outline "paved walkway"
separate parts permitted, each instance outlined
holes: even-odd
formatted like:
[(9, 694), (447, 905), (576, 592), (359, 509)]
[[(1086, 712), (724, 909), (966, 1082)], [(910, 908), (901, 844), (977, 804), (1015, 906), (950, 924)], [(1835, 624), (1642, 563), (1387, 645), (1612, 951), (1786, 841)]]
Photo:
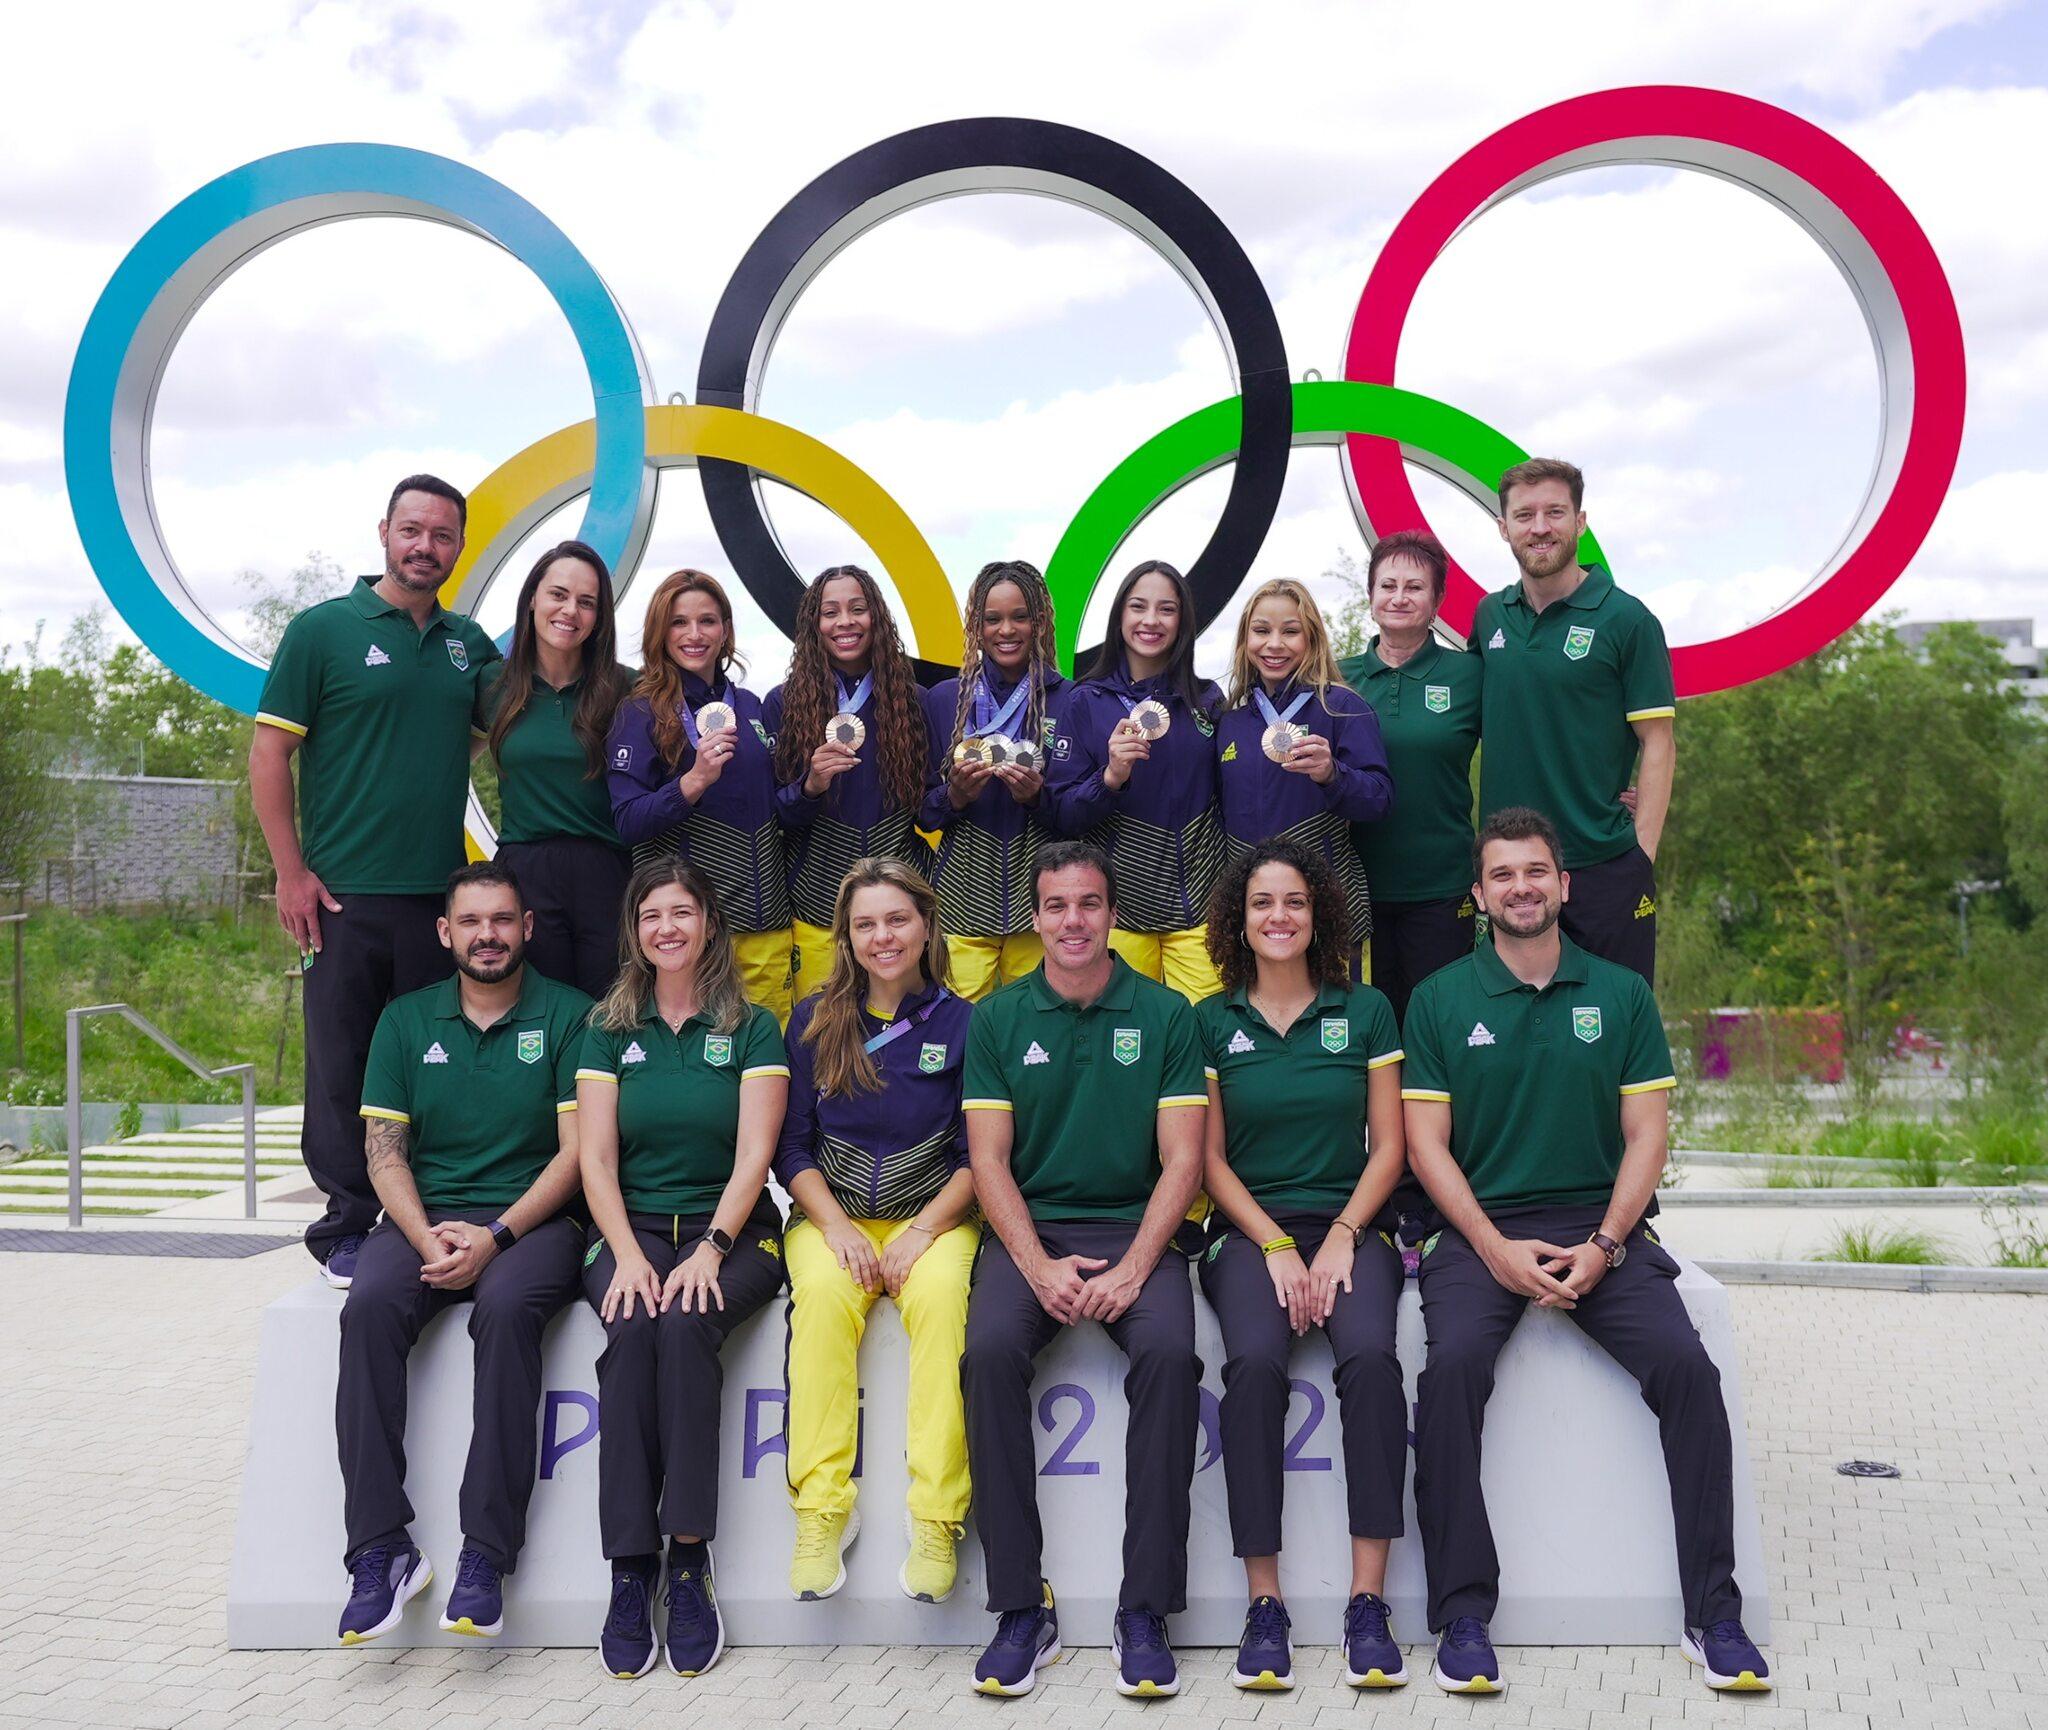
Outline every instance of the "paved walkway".
[[(1490, 1701), (1451, 1700), (1421, 1680), (1397, 1696), (1355, 1696), (1339, 1685), (1327, 1647), (1301, 1653), (1292, 1696), (1246, 1696), (1228, 1687), (1225, 1652), (1183, 1653), (1184, 1699), (1145, 1706), (1114, 1694), (1105, 1652), (1080, 1651), (1049, 1670), (1032, 1698), (1007, 1705), (967, 1695), (968, 1654), (958, 1649), (739, 1650), (694, 1684), (658, 1672), (639, 1685), (610, 1681), (590, 1653), (485, 1649), (254, 1654), (225, 1651), (222, 1605), (260, 1305), (306, 1276), (297, 1250), (232, 1262), (0, 1254), (6, 1396), (0, 1409), (0, 1730), (69, 1723), (171, 1730), (429, 1722), (438, 1730), (511, 1723), (644, 1729), (707, 1722), (911, 1730), (981, 1721), (1094, 1727), (1147, 1714), (1184, 1723), (1452, 1722), (1601, 1730), (1718, 1722), (1844, 1730), (1851, 1726), (2048, 1727), (2048, 1448), (2048, 1300), (1737, 1287), (1730, 1293), (1746, 1363), (1746, 1398), (1779, 1614), (1772, 1651), (1780, 1686), (1773, 1696), (1714, 1700), (1674, 1651), (1647, 1648), (1508, 1650), (1511, 1690)], [(1831, 1469), (1847, 1457), (1890, 1459), (1905, 1472), (1900, 1482), (1849, 1481)], [(1597, 1533), (1560, 1567), (1598, 1567)], [(1427, 1648), (1410, 1646), (1410, 1671), (1421, 1676)]]

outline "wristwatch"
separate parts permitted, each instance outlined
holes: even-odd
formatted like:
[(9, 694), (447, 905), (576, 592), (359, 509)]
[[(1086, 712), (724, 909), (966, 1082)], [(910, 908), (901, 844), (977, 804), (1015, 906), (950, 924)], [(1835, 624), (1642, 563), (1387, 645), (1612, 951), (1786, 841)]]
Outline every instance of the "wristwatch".
[(1606, 1259), (1607, 1267), (1611, 1270), (1619, 1267), (1626, 1258), (1627, 1251), (1625, 1243), (1619, 1242), (1602, 1232), (1597, 1231), (1591, 1235), (1588, 1241), (1601, 1251)]
[(508, 1250), (517, 1240), (515, 1233), (503, 1219), (492, 1221), (488, 1228), (498, 1251)]
[(708, 1243), (712, 1247), (722, 1256), (729, 1256), (734, 1246), (734, 1241), (731, 1235), (714, 1224), (707, 1229), (700, 1240), (700, 1244)]

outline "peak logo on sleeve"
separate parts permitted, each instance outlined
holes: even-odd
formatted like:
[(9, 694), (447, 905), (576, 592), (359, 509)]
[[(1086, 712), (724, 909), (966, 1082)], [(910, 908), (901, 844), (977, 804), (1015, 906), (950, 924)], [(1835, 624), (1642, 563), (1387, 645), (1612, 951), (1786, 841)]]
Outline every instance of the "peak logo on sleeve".
[(1233, 741), (1224, 748), (1220, 761), (1226, 763), (1236, 761), (1238, 754), (1237, 743)]
[(1506, 646), (1504, 632), (1501, 628), (1497, 628), (1488, 640), (1487, 645), (1488, 650), (1495, 650), (1502, 649)]
[(1227, 1053), (1238, 1054), (1252, 1051), (1256, 1048), (1252, 1039), (1241, 1029), (1234, 1033), (1226, 1048)]
[(379, 646), (373, 643), (368, 649), (364, 658), (364, 666), (369, 667), (391, 665), (391, 657)]
[(1035, 1040), (1029, 1044), (1021, 1062), (1026, 1066), (1043, 1065), (1051, 1063), (1049, 1053)]
[(1496, 1037), (1482, 1022), (1477, 1022), (1467, 1037), (1467, 1047), (1492, 1046), (1496, 1044)]
[(627, 1064), (639, 1064), (647, 1062), (647, 1053), (636, 1039), (630, 1042), (621, 1055), (621, 1062)]
[(447, 1064), (450, 1060), (446, 1051), (439, 1042), (435, 1041), (429, 1047), (422, 1057), (423, 1064)]

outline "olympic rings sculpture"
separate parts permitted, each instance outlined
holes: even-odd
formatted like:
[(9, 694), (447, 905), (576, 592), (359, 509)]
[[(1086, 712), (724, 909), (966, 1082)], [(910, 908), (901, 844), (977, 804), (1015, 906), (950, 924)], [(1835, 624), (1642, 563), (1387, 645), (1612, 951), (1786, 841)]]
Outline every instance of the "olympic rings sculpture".
[[(1243, 248), (1190, 188), (1147, 158), (1104, 137), (1045, 121), (997, 117), (937, 123), (887, 138), (847, 157), (792, 197), (745, 254), (714, 310), (697, 377), (698, 405), (661, 407), (629, 322), (596, 272), (548, 217), (490, 176), (427, 152), (355, 143), (303, 147), (247, 163), (192, 193), (152, 226), (113, 273), (88, 322), (72, 369), (65, 414), (66, 479), (82, 543), (105, 592), (132, 630), (174, 671), (216, 699), (253, 714), (264, 666), (205, 612), (163, 541), (151, 494), (149, 439), (157, 392), (177, 338), (212, 290), (257, 252), (306, 226), (394, 213), (442, 222), (495, 241), (536, 274), (566, 318), (587, 370), (594, 414), (513, 456), (472, 490), (469, 544), (442, 598), (473, 614), (520, 540), (552, 510), (587, 494), (581, 532), (611, 563), (623, 594), (647, 544), (660, 468), (694, 465), (726, 557), (757, 603), (787, 633), (802, 586), (757, 497), (760, 477), (777, 477), (834, 510), (876, 553), (905, 604), (919, 656), (931, 672), (956, 666), (962, 641), (957, 600), (924, 536), (875, 480), (816, 440), (755, 412), (773, 344), (798, 297), (837, 251), (902, 209), (971, 191), (1024, 191), (1060, 198), (1111, 217), (1147, 242), (1198, 294), (1227, 355), (1238, 392), (1149, 439), (1098, 485), (1059, 539), (1046, 570), (1059, 606), (1061, 656), (1071, 665), (1088, 602), (1124, 540), (1164, 496), (1226, 460), (1235, 466), (1222, 517), (1190, 571), (1200, 629), (1228, 606), (1271, 526), (1294, 444), (1340, 444), (1355, 516), (1366, 539), (1424, 523), (1403, 465), (1420, 461), (1492, 511), (1499, 473), (1526, 453), (1508, 437), (1447, 404), (1393, 387), (1401, 331), (1425, 273), (1452, 237), (1487, 208), (1538, 181), (1595, 163), (1650, 162), (1711, 172), (1779, 204), (1806, 228), (1841, 269), (1870, 326), (1883, 393), (1880, 438), (1870, 480), (1848, 535), (1801, 595), (1760, 623), (1722, 639), (1673, 651), (1678, 694), (1696, 695), (1760, 678), (1826, 646), (1873, 607), (1923, 542), (1952, 478), (1964, 420), (1965, 360), (1959, 318), (1941, 265), (1911, 212), (1866, 163), (1825, 132), (1771, 105), (1709, 88), (1658, 86), (1605, 91), (1561, 102), (1509, 124), (1460, 157), (1419, 196), (1384, 245), (1357, 303), (1341, 381), (1291, 383), (1276, 314)], [(1480, 590), (1454, 566), (1445, 622), (1466, 630)], [(1603, 557), (1589, 534), (1581, 557)]]

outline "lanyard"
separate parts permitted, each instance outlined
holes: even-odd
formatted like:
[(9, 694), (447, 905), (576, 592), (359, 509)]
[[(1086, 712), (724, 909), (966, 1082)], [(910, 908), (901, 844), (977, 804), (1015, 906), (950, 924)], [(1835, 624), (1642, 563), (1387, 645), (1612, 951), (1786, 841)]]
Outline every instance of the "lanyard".
[(1261, 684), (1253, 684), (1252, 695), (1268, 727), (1291, 721), (1296, 714), (1305, 706), (1313, 692), (1309, 690), (1301, 691), (1284, 712), (1278, 711), (1266, 694)]
[(835, 681), (840, 695), (840, 713), (858, 712), (868, 701), (873, 690), (873, 671), (871, 667), (849, 694), (844, 681), (835, 674)]
[(1030, 676), (1028, 672), (1005, 703), (997, 710), (985, 675), (978, 681), (974, 703), (974, 721), (972, 736), (980, 737), (1003, 734), (1020, 713), (1030, 694)]
[[(696, 716), (685, 696), (679, 703), (684, 730), (689, 743), (693, 750), (699, 747), (700, 739)], [(716, 691), (706, 699), (707, 703), (718, 699)]]
[(865, 1041), (863, 1050), (872, 1055), (915, 1027), (921, 1025), (951, 994), (946, 988), (940, 987), (934, 996), (912, 1016), (893, 1023)]

